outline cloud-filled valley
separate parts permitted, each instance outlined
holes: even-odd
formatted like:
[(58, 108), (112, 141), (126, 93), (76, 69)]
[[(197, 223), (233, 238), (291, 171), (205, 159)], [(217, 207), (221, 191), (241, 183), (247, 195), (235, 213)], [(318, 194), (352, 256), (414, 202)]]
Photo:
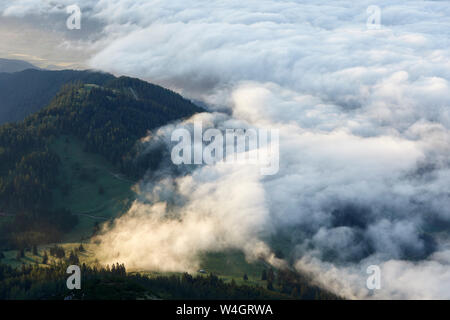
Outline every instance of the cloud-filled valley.
[[(177, 125), (189, 126), (194, 120), (201, 120), (205, 127), (225, 128), (244, 127), (278, 129), (280, 133), (280, 172), (273, 176), (261, 176), (257, 168), (243, 164), (230, 166), (222, 163), (210, 166), (191, 167), (180, 174), (169, 164), (148, 175), (139, 185), (140, 199), (101, 236), (100, 257), (105, 261), (121, 260), (134, 267), (173, 271), (196, 270), (200, 253), (236, 248), (242, 249), (250, 260), (263, 256), (273, 264), (285, 263), (274, 257), (271, 247), (276, 238), (284, 238), (286, 263), (311, 274), (324, 286), (350, 298), (450, 298), (450, 189), (450, 4), (446, 1), (326, 1), (322, 4), (312, 1), (161, 1), (84, 1), (85, 21), (95, 21), (95, 34), (89, 40), (65, 39), (70, 44), (84, 47), (93, 53), (85, 62), (95, 69), (138, 77), (168, 87), (205, 104), (210, 112), (158, 129), (144, 143), (149, 150), (156, 144), (170, 148), (170, 134)], [(62, 11), (47, 1), (32, 2), (19, 0), (14, 3), (1, 2), (0, 9), (7, 17), (20, 17), (47, 12), (56, 16)], [(372, 295), (366, 288), (366, 266), (378, 264), (382, 271), (382, 289)], [(381, 8), (381, 29), (367, 29), (367, 8), (372, 4)]]

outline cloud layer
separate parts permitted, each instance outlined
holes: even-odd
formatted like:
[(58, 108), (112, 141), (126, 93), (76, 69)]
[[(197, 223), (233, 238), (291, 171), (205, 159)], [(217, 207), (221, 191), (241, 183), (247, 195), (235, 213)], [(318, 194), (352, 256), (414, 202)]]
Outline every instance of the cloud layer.
[[(85, 46), (96, 53), (88, 61), (93, 68), (139, 77), (167, 86), (208, 105), (211, 111), (226, 111), (198, 116), (211, 127), (223, 128), (243, 126), (280, 129), (280, 172), (274, 177), (263, 177), (250, 167), (217, 165), (188, 170), (181, 176), (153, 175), (141, 185), (142, 198), (102, 238), (104, 262), (119, 258), (136, 267), (171, 270), (196, 269), (200, 253), (240, 247), (249, 257), (261, 255), (270, 257), (271, 238), (289, 238), (288, 260), (298, 268), (313, 273), (319, 283), (351, 298), (449, 298), (449, 233), (450, 221), (448, 185), (449, 178), (450, 74), (450, 5), (445, 1), (326, 1), (319, 5), (316, 1), (162, 1), (102, 0), (85, 3), (87, 19), (95, 19), (103, 26)], [(0, 5), (5, 15), (18, 16), (49, 10), (47, 2), (16, 1), (14, 5)], [(382, 270), (383, 288), (372, 294), (365, 288), (365, 266), (378, 263)], [(381, 8), (381, 29), (367, 29), (367, 6), (375, 4)], [(171, 126), (162, 129), (155, 135), (169, 145)]]

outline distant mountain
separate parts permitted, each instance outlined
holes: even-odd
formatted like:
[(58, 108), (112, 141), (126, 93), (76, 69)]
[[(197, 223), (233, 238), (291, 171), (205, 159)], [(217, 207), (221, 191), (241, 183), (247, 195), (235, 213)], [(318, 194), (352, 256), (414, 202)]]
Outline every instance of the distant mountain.
[(28, 69), (40, 69), (30, 63), (25, 61), (19, 60), (6, 59), (0, 58), (0, 72), (4, 72), (8, 73), (19, 72)]
[(23, 120), (27, 116), (45, 107), (62, 87), (65, 84), (78, 81), (100, 85), (102, 85), (109, 81), (113, 80), (115, 77), (109, 74), (89, 71), (75, 71), (71, 70), (57, 71), (35, 70), (29, 69), (24, 71), (13, 73), (0, 73), (0, 124), (7, 122), (11, 122)]

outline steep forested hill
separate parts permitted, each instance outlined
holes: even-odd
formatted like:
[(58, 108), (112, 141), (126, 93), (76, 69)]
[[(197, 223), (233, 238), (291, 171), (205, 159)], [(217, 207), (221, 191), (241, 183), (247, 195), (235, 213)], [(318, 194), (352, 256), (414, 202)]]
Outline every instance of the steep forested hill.
[(71, 137), (83, 142), (83, 149), (88, 152), (102, 155), (124, 174), (135, 177), (140, 176), (142, 168), (137, 168), (134, 163), (136, 142), (150, 130), (174, 120), (186, 117), (203, 110), (172, 91), (139, 80), (124, 77), (117, 79), (110, 75), (86, 72), (78, 74), (97, 84), (78, 82), (64, 85), (48, 106), (19, 123), (10, 123), (0, 126), (0, 212), (12, 217), (11, 221), (0, 224), (0, 246), (15, 247), (28, 247), (32, 245), (58, 240), (61, 234), (71, 229), (76, 223), (76, 219), (67, 208), (55, 209), (53, 205), (52, 190), (66, 188), (69, 181), (62, 185), (58, 175), (62, 160), (61, 155), (54, 152), (51, 147), (54, 140), (62, 136)]

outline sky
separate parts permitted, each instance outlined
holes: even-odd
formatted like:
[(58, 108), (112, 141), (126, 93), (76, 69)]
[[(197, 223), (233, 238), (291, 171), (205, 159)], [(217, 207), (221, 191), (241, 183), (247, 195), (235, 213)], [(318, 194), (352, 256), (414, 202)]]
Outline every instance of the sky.
[[(195, 120), (216, 128), (274, 128), (280, 130), (280, 171), (275, 176), (263, 177), (255, 168), (244, 165), (227, 166), (221, 163), (189, 170), (183, 177), (173, 174), (169, 165), (157, 174), (149, 174), (140, 184), (140, 199), (102, 237), (101, 253), (103, 261), (121, 260), (134, 267), (173, 271), (196, 270), (201, 253), (236, 248), (243, 250), (249, 260), (262, 256), (275, 265), (286, 263), (305, 272), (310, 272), (320, 284), (348, 298), (390, 298), (409, 299), (450, 298), (450, 201), (448, 189), (450, 144), (450, 3), (446, 1), (330, 1), (277, 1), (273, 0), (223, 1), (161, 1), (155, 0), (77, 1), (82, 14), (80, 31), (66, 29), (66, 7), (76, 1), (17, 1), (0, 1), (0, 38), (0, 57), (25, 59), (41, 67), (94, 69), (141, 78), (170, 88), (207, 106), (210, 112), (158, 129), (145, 142), (149, 150), (158, 145), (170, 146), (170, 134), (177, 125), (189, 127)], [(382, 289), (371, 293), (366, 287), (366, 267), (378, 264), (382, 272)], [(275, 260), (270, 239), (287, 238), (286, 261)]]

